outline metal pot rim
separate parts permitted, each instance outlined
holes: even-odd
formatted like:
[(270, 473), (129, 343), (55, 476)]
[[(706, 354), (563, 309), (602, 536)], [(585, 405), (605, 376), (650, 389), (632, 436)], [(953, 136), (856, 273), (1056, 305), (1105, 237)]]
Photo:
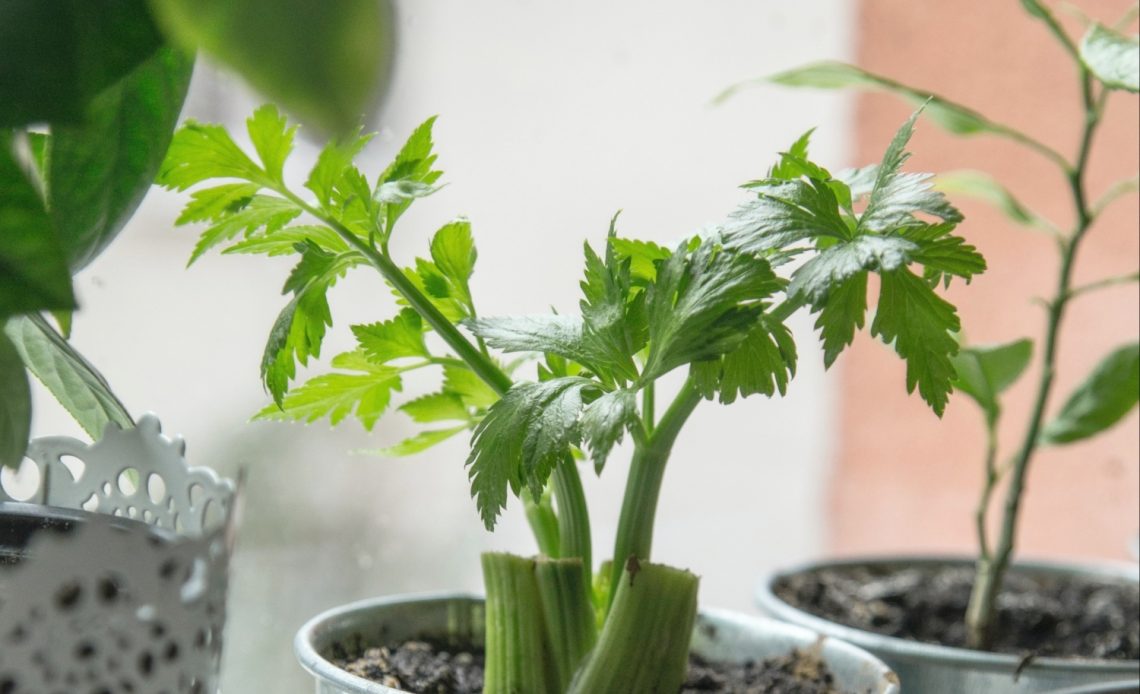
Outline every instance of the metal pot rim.
[[(481, 594), (466, 592), (445, 592), (404, 593), (365, 599), (331, 608), (309, 619), (298, 631), (294, 639), (294, 653), (303, 668), (320, 681), (344, 681), (347, 677), (360, 692), (388, 694), (394, 690), (377, 683), (354, 676), (330, 663), (313, 645), (327, 624), (334, 624), (341, 618), (358, 611), (366, 611), (397, 604), (406, 605), (420, 602), (461, 601), (483, 602), (484, 598)], [(835, 638), (822, 635), (805, 627), (764, 617), (721, 608), (702, 608), (699, 614), (707, 618), (740, 625), (762, 625), (768, 632), (798, 637), (805, 640), (823, 640), (825, 650), (848, 658), (874, 663), (878, 671), (877, 676), (889, 681), (896, 676), (890, 668), (873, 655), (854, 645)], [(897, 684), (890, 691), (898, 693)]]
[[(924, 659), (935, 658), (969, 666), (974, 669), (1008, 671), (1018, 666), (1022, 659), (1015, 655), (979, 652), (973, 650), (919, 642), (877, 634), (830, 621), (790, 605), (776, 596), (772, 589), (774, 582), (791, 575), (824, 569), (851, 566), (886, 565), (975, 564), (975, 558), (962, 555), (873, 555), (807, 562), (765, 574), (757, 587), (755, 596), (758, 607), (769, 615), (827, 634), (865, 649), (904, 659)], [(1140, 581), (1140, 566), (1119, 562), (1098, 562), (1079, 564), (1054, 560), (1016, 560), (1014, 567), (1035, 572), (1072, 574)], [(1043, 657), (1033, 659), (1029, 667), (1036, 669), (1078, 671), (1119, 671), (1125, 677), (1140, 670), (1140, 661), (1077, 659)]]

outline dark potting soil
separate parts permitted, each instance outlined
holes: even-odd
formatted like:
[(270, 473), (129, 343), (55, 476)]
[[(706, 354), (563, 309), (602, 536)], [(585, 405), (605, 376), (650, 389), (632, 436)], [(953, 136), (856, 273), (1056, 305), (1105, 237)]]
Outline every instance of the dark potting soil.
[[(338, 644), (333, 647), (335, 665), (355, 675), (390, 687), (420, 694), (478, 694), (482, 691), (484, 658), (482, 652), (469, 652), (423, 641), (408, 641), (394, 646), (368, 648), (359, 656), (348, 656), (344, 647)], [(783, 657), (741, 664), (725, 664), (706, 661), (696, 656), (691, 656), (688, 676), (680, 694), (841, 694), (834, 684), (832, 675), (815, 653), (795, 651)]]
[[(774, 586), (775, 595), (791, 605), (834, 622), (883, 635), (948, 646), (965, 647), (966, 637), (964, 618), (974, 579), (973, 567), (949, 566), (907, 567), (874, 567), (855, 566), (830, 568), (788, 576)], [(1023, 656), (1126, 660), (1140, 659), (1140, 589), (1134, 584), (1026, 574), (1012, 570), (997, 600), (998, 613), (993, 651)]]

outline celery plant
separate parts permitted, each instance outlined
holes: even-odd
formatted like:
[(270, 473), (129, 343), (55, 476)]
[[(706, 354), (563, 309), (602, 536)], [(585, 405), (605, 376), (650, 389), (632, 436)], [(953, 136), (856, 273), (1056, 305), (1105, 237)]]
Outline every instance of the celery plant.
[[(177, 191), (210, 182), (195, 191), (177, 222), (206, 224), (191, 261), (217, 246), (230, 253), (300, 256), (283, 287), (289, 298), (271, 332), (262, 361), (262, 378), (274, 401), (259, 417), (337, 423), (352, 414), (369, 430), (388, 409), (408, 371), (430, 368), (440, 375), (439, 391), (401, 403), (398, 409), (426, 428), (386, 453), (412, 454), (460, 433), (471, 432), (467, 469), (476, 508), (490, 530), (513, 492), (523, 500), (541, 552), (537, 559), (490, 553), (483, 557), (488, 619), (486, 692), (649, 692), (677, 690), (684, 674), (698, 586), (696, 575), (652, 562), (653, 521), (668, 456), (684, 424), (701, 401), (784, 393), (796, 369), (797, 349), (785, 320), (802, 307), (814, 313), (829, 366), (865, 324), (870, 273), (878, 274), (881, 288), (870, 331), (906, 360), (906, 385), (941, 415), (952, 387), (958, 313), (936, 290), (956, 276), (967, 281), (986, 267), (977, 251), (952, 233), (962, 217), (925, 175), (902, 172), (915, 117), (902, 126), (878, 166), (833, 175), (808, 158), (809, 132), (795, 142), (762, 179), (745, 184), (745, 201), (718, 227), (667, 247), (623, 237), (613, 220), (599, 252), (587, 242), (580, 314), (479, 317), (469, 285), (477, 257), (468, 220), (448, 221), (430, 240), (429, 255), (403, 267), (388, 250), (397, 222), (413, 202), (437, 189), (431, 119), (414, 131), (389, 167), (371, 180), (352, 164), (368, 136), (331, 142), (320, 155), (301, 192), (286, 185), (282, 173), (296, 132), (273, 106), (264, 106), (247, 123), (256, 158), (243, 153), (222, 127), (189, 122), (176, 134), (158, 182)], [(389, 284), (403, 308), (389, 320), (351, 327), (358, 348), (332, 358), (333, 371), (295, 386), (296, 366), (317, 358), (332, 318), (325, 294), (346, 270), (369, 265)], [(629, 435), (633, 458), (609, 571), (593, 582), (589, 522), (576, 460), (588, 456), (599, 474), (615, 445)], [(655, 403), (657, 381), (678, 368), (689, 376), (658, 418)], [(528, 379), (498, 356), (503, 352), (534, 356), (534, 377)]]
[[(1140, 401), (1140, 341), (1122, 345), (1106, 355), (1049, 421), (1046, 416), (1057, 368), (1057, 348), (1063, 320), (1070, 301), (1091, 291), (1140, 279), (1140, 271), (1073, 287), (1072, 274), (1076, 256), (1098, 216), (1113, 201), (1138, 189), (1138, 177), (1117, 181), (1094, 202), (1088, 195), (1088, 164), (1094, 137), (1111, 91), (1136, 93), (1140, 87), (1140, 41), (1121, 32), (1136, 19), (1138, 5), (1109, 27), (1087, 19), (1087, 30), (1079, 43), (1069, 36), (1048, 6), (1037, 0), (1021, 0), (1026, 12), (1043, 25), (1073, 62), (1083, 115), (1072, 160), (1048, 145), (1012, 127), (989, 119), (975, 110), (917, 88), (842, 63), (821, 63), (785, 72), (767, 80), (791, 86), (830, 88), (848, 87), (889, 92), (913, 102), (925, 103), (927, 116), (948, 131), (959, 136), (988, 135), (1007, 139), (1036, 152), (1057, 168), (1069, 187), (1073, 219), (1067, 231), (1022, 204), (1000, 183), (980, 172), (954, 172), (941, 178), (939, 189), (975, 196), (999, 207), (1013, 222), (1053, 236), (1058, 255), (1054, 294), (1047, 301), (1039, 375), (1031, 410), (1017, 448), (1008, 462), (999, 465), (997, 431), (1001, 413), (1000, 394), (1017, 380), (1032, 360), (1033, 342), (1026, 337), (1001, 345), (968, 347), (952, 358), (957, 374), (954, 386), (975, 401), (983, 412), (986, 435), (983, 484), (974, 517), (979, 550), (973, 594), (966, 615), (968, 642), (973, 648), (988, 649), (996, 617), (996, 598), (1013, 556), (1020, 505), (1030, 464), (1040, 446), (1069, 444), (1096, 435), (1122, 420)], [(987, 520), (997, 484), (1008, 479), (997, 537), (991, 537)], [(1135, 141), (1124, 145), (1135, 149)]]

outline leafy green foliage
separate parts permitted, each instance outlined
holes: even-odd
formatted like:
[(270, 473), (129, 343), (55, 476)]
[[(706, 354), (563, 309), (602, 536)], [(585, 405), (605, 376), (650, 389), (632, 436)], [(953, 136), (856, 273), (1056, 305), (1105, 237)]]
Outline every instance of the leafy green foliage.
[(373, 324), (352, 326), (352, 330), (357, 339), (360, 349), (375, 363), (380, 364), (406, 357), (430, 357), (424, 338), (422, 319), (413, 309), (402, 309), (394, 319)]
[(24, 125), (37, 122), (78, 123), (87, 115), (87, 107), (95, 96), (118, 81), (154, 54), (163, 45), (163, 39), (147, 10), (145, 0), (113, 0), (97, 3), (74, 0), (43, 2), (39, 0), (8, 0), (0, 6), (0, 76), (0, 127)]
[(243, 75), (252, 86), (297, 114), (301, 119), (335, 135), (342, 135), (351, 130), (387, 83), (393, 53), (392, 16), (386, 5), (369, 0), (344, 0), (333, 3), (313, 3), (302, 0), (151, 0), (150, 7), (166, 33), (189, 49), (198, 48)]
[(354, 415), (369, 431), (390, 404), (392, 392), (402, 390), (402, 381), (398, 369), (376, 365), (359, 353), (351, 352), (336, 356), (332, 361), (333, 367), (343, 369), (352, 373), (336, 372), (317, 376), (289, 392), (278, 405), (269, 405), (255, 416), (259, 419), (286, 420), (311, 422), (327, 417), (333, 426), (349, 415)]
[(466, 430), (468, 426), (464, 425), (438, 430), (425, 430), (393, 446), (372, 450), (368, 452), (381, 457), (402, 457), (417, 454), (445, 441)]
[(581, 429), (583, 437), (589, 442), (590, 452), (596, 471), (600, 474), (614, 445), (620, 443), (627, 427), (641, 425), (638, 419), (635, 392), (625, 389), (619, 389), (602, 395), (585, 407), (581, 416)]
[(490, 407), (484, 419), (477, 425), (472, 440), (472, 450), (467, 462), (469, 476), (477, 507), (487, 528), (493, 528), (499, 513), (506, 506), (508, 486), (516, 495), (526, 486), (534, 497), (540, 496), (547, 479), (556, 464), (569, 453), (569, 446), (579, 443), (581, 436), (578, 424), (579, 415), (583, 407), (583, 390), (596, 387), (592, 380), (571, 376), (535, 383), (523, 382), (515, 384), (500, 400)]
[(693, 365), (693, 373), (703, 396), (710, 399), (719, 394), (719, 402), (730, 405), (738, 397), (744, 398), (754, 394), (761, 394), (770, 397), (777, 393), (784, 395), (796, 368), (797, 354), (792, 332), (783, 324), (766, 315), (761, 315), (739, 346), (729, 352), (720, 360), (698, 362)]
[(999, 396), (1019, 378), (1032, 359), (1033, 343), (1028, 339), (1022, 339), (1001, 345), (964, 347), (951, 360), (957, 375), (954, 384), (955, 389), (973, 399), (983, 411), (989, 424), (995, 424), (1000, 414)]
[(1042, 431), (1041, 440), (1049, 444), (1063, 444), (1078, 441), (1092, 436), (1113, 426), (1132, 410), (1140, 399), (1140, 343), (1131, 343), (1118, 348), (1104, 358), (1080, 386), (1072, 393), (1056, 416)]
[(424, 423), (453, 420), (466, 421), (471, 418), (468, 408), (459, 394), (445, 390), (441, 392), (429, 394), (404, 403), (399, 409), (417, 422)]
[(4, 329), (26, 367), (52, 394), (93, 439), (101, 437), (110, 422), (123, 427), (133, 427), (133, 420), (114, 395), (104, 377), (90, 364), (61, 336), (49, 327), (40, 317), (10, 317)]
[(0, 331), (0, 467), (15, 467), (20, 464), (29, 440), (31, 424), (31, 396), (27, 375), (19, 354), (5, 333)]
[(1082, 40), (1079, 48), (1081, 60), (1096, 77), (1108, 88), (1129, 91), (1135, 93), (1140, 91), (1140, 41), (1135, 35), (1127, 37), (1096, 22), (1089, 28)]
[[(810, 259), (794, 271), (786, 292), (790, 300), (808, 303), (819, 315), (815, 324), (823, 340), (825, 364), (831, 365), (865, 322), (867, 275), (873, 271), (882, 277), (877, 313), (870, 332), (894, 347), (907, 362), (907, 390), (917, 389), (937, 414), (942, 414), (951, 389), (952, 369), (948, 358), (958, 350), (952, 335), (960, 326), (954, 307), (936, 295), (932, 285), (958, 277), (968, 280), (985, 269), (985, 262), (975, 249), (950, 233), (962, 217), (941, 193), (931, 188), (929, 175), (902, 172), (902, 166), (908, 157), (905, 147), (913, 132), (917, 112), (900, 128), (877, 167), (864, 169), (847, 179), (859, 183), (855, 190), (806, 159), (807, 136), (802, 137), (771, 171), (782, 177), (753, 182), (746, 187), (757, 196), (734, 212), (722, 229), (727, 248), (768, 257), (812, 253)], [(861, 213), (854, 212), (853, 201), (864, 196), (868, 200)], [(907, 268), (915, 263), (924, 266), (921, 280)], [(776, 355), (769, 344), (768, 356)]]

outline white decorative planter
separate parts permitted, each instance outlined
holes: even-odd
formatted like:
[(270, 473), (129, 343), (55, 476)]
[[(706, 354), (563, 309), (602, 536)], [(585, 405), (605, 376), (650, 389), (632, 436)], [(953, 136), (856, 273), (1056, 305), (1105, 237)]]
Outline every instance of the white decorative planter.
[(40, 481), (30, 504), (17, 502), (0, 484), (0, 694), (49, 694), (79, 692), (116, 692), (209, 694), (216, 693), (224, 622), (228, 564), (233, 545), (236, 486), (207, 469), (186, 466), (184, 441), (163, 436), (158, 419), (148, 414), (131, 430), (109, 427), (101, 440), (89, 445), (75, 439), (56, 437), (33, 440), (27, 455), (39, 471)]

